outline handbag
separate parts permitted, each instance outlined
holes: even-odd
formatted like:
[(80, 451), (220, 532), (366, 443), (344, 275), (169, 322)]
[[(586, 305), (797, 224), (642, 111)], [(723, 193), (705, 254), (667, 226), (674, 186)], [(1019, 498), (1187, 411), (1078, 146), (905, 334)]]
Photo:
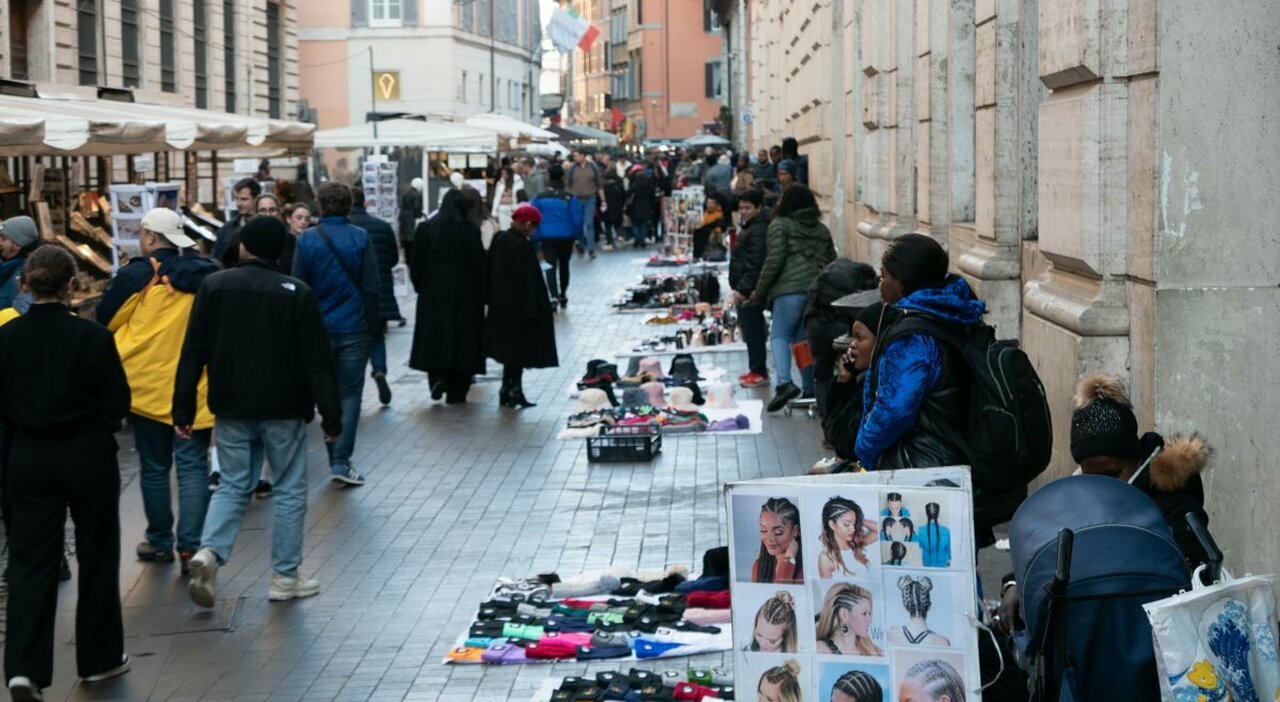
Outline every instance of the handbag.
[(792, 344), (791, 348), (793, 357), (797, 366), (802, 372), (814, 364), (814, 360), (811, 352), (811, 348), (807, 340)]
[(348, 266), (330, 240), (322, 224), (317, 224), (317, 232), (333, 257), (352, 283), (360, 296), (365, 310), (366, 324), (370, 335), (376, 336), (382, 334), (382, 321), (379, 314), (379, 310), (370, 308), (369, 296), (365, 292), (360, 278)]
[(1212, 702), (1270, 702), (1280, 697), (1280, 664), (1277, 660), (1277, 592), (1275, 575), (1249, 576), (1237, 579), (1224, 569), (1221, 578), (1212, 585), (1203, 585), (1199, 576), (1206, 566), (1201, 566), (1193, 577), (1193, 591), (1145, 604), (1144, 609), (1151, 623), (1162, 697), (1165, 702), (1199, 701)]

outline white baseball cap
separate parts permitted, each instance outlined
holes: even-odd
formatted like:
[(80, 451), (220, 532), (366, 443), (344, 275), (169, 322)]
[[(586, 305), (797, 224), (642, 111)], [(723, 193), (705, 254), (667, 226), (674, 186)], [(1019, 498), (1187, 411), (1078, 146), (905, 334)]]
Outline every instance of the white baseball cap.
[(154, 208), (145, 214), (140, 223), (141, 228), (159, 235), (172, 244), (180, 248), (188, 248), (196, 246), (196, 242), (185, 234), (181, 216), (172, 209), (164, 208)]

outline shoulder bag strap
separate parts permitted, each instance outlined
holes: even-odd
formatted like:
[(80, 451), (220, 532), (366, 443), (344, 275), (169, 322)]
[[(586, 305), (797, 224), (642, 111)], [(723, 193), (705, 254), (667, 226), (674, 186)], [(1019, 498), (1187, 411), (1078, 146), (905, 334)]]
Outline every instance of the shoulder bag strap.
[(341, 268), (355, 287), (358, 293), (363, 297), (364, 293), (363, 287), (360, 279), (348, 266), (330, 240), (322, 224), (317, 224), (317, 231), (320, 237)]

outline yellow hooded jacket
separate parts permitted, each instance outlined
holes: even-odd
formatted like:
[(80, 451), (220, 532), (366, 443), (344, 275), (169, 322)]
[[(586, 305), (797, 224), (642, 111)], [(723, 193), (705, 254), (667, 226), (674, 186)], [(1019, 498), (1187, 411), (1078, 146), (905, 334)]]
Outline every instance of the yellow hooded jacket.
[[(132, 394), (132, 413), (158, 422), (172, 424), (172, 405), (177, 368), (196, 291), (205, 278), (220, 269), (216, 263), (193, 254), (183, 255), (172, 249), (160, 249), (147, 258), (136, 258), (118, 272), (105, 293), (96, 313), (98, 320), (112, 331), (127, 375)], [(207, 373), (200, 378), (195, 429), (213, 428), (214, 418), (207, 405)]]

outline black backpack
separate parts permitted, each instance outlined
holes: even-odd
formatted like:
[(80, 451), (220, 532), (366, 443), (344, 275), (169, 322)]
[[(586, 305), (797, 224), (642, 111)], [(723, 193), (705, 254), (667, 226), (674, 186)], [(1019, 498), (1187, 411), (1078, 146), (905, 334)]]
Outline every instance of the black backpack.
[(1046, 469), (1051, 458), (1052, 430), (1049, 407), (1041, 380), (1026, 354), (1016, 346), (1016, 342), (996, 340), (994, 328), (981, 322), (966, 327), (947, 323), (923, 314), (908, 314), (883, 333), (877, 344), (878, 350), (896, 339), (912, 334), (925, 334), (955, 350), (956, 356), (969, 371), (969, 411), (967, 431), (961, 436), (947, 426), (938, 428), (950, 442), (961, 449), (970, 461), (975, 487), (991, 493), (1001, 493), (1024, 487)]
[(692, 276), (692, 286), (697, 294), (697, 301), (715, 304), (720, 303), (721, 290), (717, 273), (711, 271), (706, 272), (697, 273)]

